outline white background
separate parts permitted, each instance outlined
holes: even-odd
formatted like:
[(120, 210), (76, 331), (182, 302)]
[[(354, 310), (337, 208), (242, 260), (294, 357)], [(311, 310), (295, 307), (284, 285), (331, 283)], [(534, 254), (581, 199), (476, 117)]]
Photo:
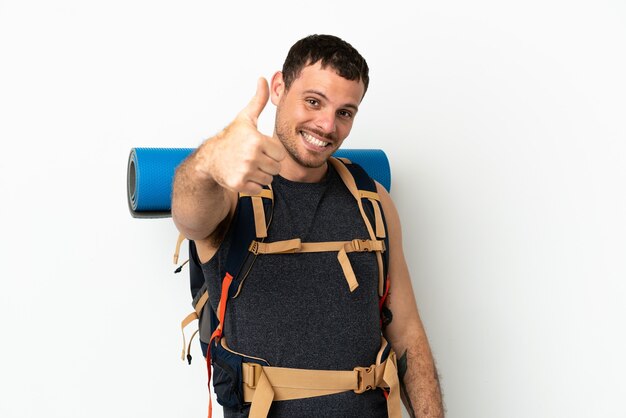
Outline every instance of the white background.
[[(125, 189), (127, 156), (132, 147), (193, 147), (225, 126), (253, 95), (258, 76), (270, 77), (279, 68), (292, 42), (311, 33), (333, 33), (349, 41), (366, 57), (371, 69), (371, 84), (346, 147), (384, 149), (392, 164), (392, 193), (403, 220), (405, 246), (419, 307), (439, 368), (449, 418), (580, 417), (624, 417), (626, 284), (626, 126), (626, 4), (622, 1), (472, 1), (364, 3), (360, 1), (272, 2), (54, 1), (0, 0), (0, 232), (3, 238), (0, 253), (0, 417), (201, 417), (206, 415), (206, 377), (199, 350), (191, 367), (181, 362), (179, 322), (191, 307), (185, 275), (174, 276), (171, 256), (177, 233), (170, 220), (136, 220), (128, 214)], [(260, 128), (271, 134), (274, 109), (270, 104), (261, 119)]]

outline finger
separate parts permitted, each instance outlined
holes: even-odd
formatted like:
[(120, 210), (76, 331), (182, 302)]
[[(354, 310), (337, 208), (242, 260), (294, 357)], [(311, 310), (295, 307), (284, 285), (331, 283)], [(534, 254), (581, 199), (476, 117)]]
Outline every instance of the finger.
[(278, 162), (282, 161), (286, 156), (285, 148), (281, 142), (275, 138), (266, 136), (266, 141), (264, 141), (262, 149), (263, 153), (275, 161)]
[(266, 156), (260, 160), (258, 166), (259, 170), (263, 172), (272, 176), (279, 174), (281, 166), (280, 163)]
[(264, 77), (260, 77), (257, 83), (257, 89), (255, 95), (244, 109), (242, 110), (241, 115), (247, 117), (256, 127), (258, 118), (266, 105), (268, 101), (269, 97), (269, 89), (267, 81)]
[(250, 195), (256, 195), (260, 193), (263, 188), (260, 184), (251, 181), (247, 182), (242, 186), (243, 187), (237, 191), (240, 192)]
[(262, 186), (271, 184), (273, 180), (273, 175), (267, 174), (260, 170), (258, 170), (253, 173), (247, 177), (246, 181), (246, 185), (247, 185), (251, 183), (255, 183)]

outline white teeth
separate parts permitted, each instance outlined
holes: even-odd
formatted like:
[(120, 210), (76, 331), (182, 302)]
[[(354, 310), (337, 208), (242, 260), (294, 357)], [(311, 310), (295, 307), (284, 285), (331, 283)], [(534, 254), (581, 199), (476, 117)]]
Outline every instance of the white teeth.
[(311, 144), (316, 146), (323, 147), (327, 146), (329, 142), (324, 142), (315, 138), (309, 134), (305, 132), (302, 132), (302, 135), (305, 140)]

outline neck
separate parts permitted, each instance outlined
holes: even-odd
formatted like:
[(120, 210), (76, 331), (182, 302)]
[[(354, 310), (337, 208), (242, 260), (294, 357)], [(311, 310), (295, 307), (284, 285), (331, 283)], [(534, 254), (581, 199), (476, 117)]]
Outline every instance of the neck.
[(328, 162), (324, 163), (322, 166), (313, 168), (302, 166), (289, 155), (281, 162), (281, 170), (279, 174), (285, 179), (296, 182), (311, 183), (316, 183), (323, 180), (328, 170)]

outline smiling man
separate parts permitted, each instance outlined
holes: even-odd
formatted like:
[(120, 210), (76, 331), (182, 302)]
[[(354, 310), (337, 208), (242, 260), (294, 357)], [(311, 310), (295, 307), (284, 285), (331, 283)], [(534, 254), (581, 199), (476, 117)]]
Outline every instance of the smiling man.
[[(352, 175), (360, 172), (331, 157), (349, 135), (369, 83), (367, 62), (351, 45), (332, 35), (311, 35), (292, 45), (281, 71), (276, 73), (269, 84), (260, 78), (255, 96), (224, 131), (205, 142), (176, 170), (171, 214), (178, 229), (192, 241), (192, 260), (203, 273), (203, 282), (194, 286), (194, 302), (200, 317), (200, 338), (208, 360), (212, 363), (215, 389), (226, 417), (400, 417), (399, 401), (401, 397), (411, 417), (443, 417), (443, 409), (437, 374), (425, 332), (420, 319), (403, 253), (400, 222), (394, 204), (385, 189), (368, 178), (372, 190), (357, 190)], [(270, 98), (277, 108), (274, 134), (268, 137), (257, 130), (257, 120)], [(368, 196), (372, 205), (366, 216), (358, 195)], [(256, 240), (243, 242), (243, 233), (252, 227)], [(240, 263), (232, 263), (237, 254), (249, 251)], [(381, 222), (381, 208), (387, 222)]]
[(301, 174), (309, 176), (316, 172), (317, 181), (325, 172), (325, 164), (330, 155), (338, 149), (350, 131), (360, 103), (365, 93), (365, 87), (363, 83), (341, 77), (332, 68), (326, 67), (319, 61), (301, 69), (299, 76), (292, 81), (281, 72), (277, 72), (272, 79), (272, 101), (277, 107), (275, 134), (288, 152), (290, 159), (305, 169)]

